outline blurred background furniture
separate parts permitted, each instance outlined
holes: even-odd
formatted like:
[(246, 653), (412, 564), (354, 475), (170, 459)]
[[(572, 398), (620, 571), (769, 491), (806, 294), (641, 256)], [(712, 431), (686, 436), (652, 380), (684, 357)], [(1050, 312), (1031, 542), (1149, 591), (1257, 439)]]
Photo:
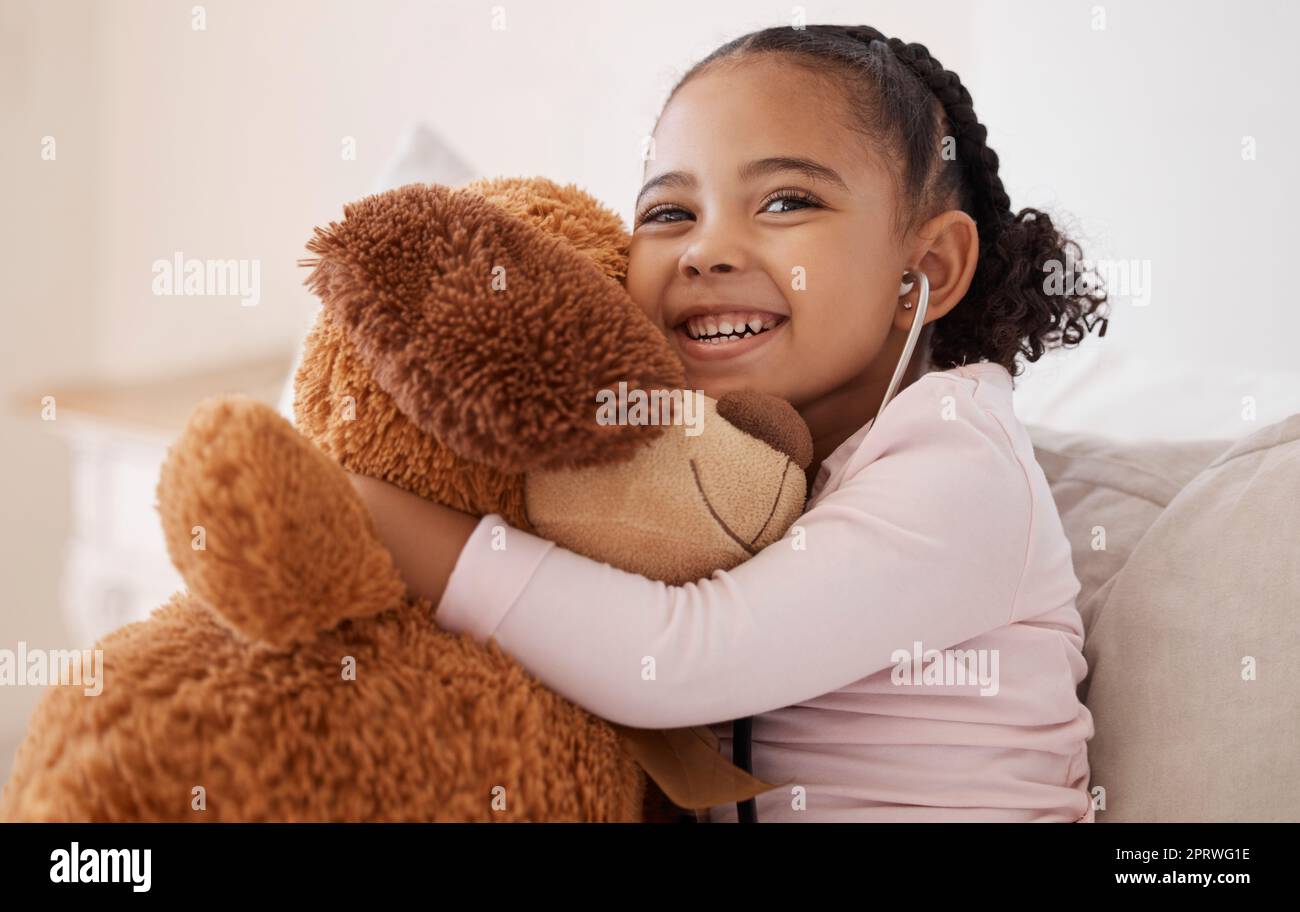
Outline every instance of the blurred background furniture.
[(71, 530), (66, 543), (60, 589), (60, 606), (71, 640), (84, 649), (113, 628), (145, 618), (183, 585), (166, 552), (156, 507), (159, 470), (168, 446), (182, 428), (196, 404), (209, 396), (238, 392), (275, 404), (290, 359), (286, 357), (135, 384), (90, 384), (54, 391), (55, 417), (45, 425), (65, 442), (71, 454)]

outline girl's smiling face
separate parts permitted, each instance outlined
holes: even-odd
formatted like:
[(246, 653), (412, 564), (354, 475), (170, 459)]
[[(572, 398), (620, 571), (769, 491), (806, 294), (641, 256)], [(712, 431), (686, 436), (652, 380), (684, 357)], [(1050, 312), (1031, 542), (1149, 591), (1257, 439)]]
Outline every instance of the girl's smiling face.
[[(637, 202), (627, 279), (627, 291), (666, 334), (684, 362), (691, 386), (715, 398), (734, 389), (752, 389), (785, 397), (801, 411), (837, 391), (858, 398), (888, 385), (913, 312), (900, 310), (899, 282), (909, 265), (902, 241), (894, 235), (895, 189), (888, 163), (870, 154), (866, 138), (844, 125), (850, 113), (838, 103), (832, 84), (780, 59), (757, 58), (707, 71), (683, 85), (664, 110), (654, 132), (654, 158), (646, 162), (645, 186)], [(721, 342), (698, 339), (729, 333)]]

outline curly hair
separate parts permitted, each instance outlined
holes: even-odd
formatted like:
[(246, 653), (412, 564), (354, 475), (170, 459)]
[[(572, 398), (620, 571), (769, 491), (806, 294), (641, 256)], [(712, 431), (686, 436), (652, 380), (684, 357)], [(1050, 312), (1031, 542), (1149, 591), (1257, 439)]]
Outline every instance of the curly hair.
[[(1036, 362), (1048, 348), (1076, 346), (1100, 322), (1099, 336), (1105, 336), (1110, 308), (1098, 277), (1085, 271), (1079, 245), (1062, 234), (1046, 213), (1031, 207), (1015, 212), (999, 175), (999, 156), (986, 144), (987, 130), (976, 118), (971, 96), (956, 74), (944, 68), (923, 45), (888, 37), (868, 26), (809, 25), (803, 28), (773, 27), (748, 33), (725, 44), (692, 66), (670, 91), (668, 102), (688, 81), (717, 65), (738, 63), (755, 54), (783, 54), (808, 71), (854, 89), (843, 93), (856, 120), (854, 126), (878, 151), (902, 167), (895, 176), (902, 205), (895, 214), (894, 231), (898, 237), (954, 203), (978, 225), (979, 255), (972, 283), (961, 304), (933, 324), (929, 361), (934, 368), (947, 369), (974, 361), (1001, 363), (1013, 377), (1021, 373), (1018, 356)], [(1045, 274), (1052, 270), (1064, 278), (1061, 289), (1050, 288)]]

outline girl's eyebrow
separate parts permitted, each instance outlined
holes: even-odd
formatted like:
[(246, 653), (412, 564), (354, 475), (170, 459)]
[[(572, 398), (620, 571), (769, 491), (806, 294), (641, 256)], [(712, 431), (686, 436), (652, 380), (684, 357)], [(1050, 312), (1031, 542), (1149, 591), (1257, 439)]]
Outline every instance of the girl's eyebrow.
[[(742, 165), (737, 171), (741, 181), (750, 181), (757, 177), (781, 171), (797, 171), (810, 180), (832, 184), (848, 192), (849, 187), (840, 175), (832, 169), (811, 159), (794, 156), (776, 156), (751, 161)], [(659, 186), (678, 188), (694, 188), (699, 183), (692, 172), (677, 170), (663, 173), (647, 181), (639, 192), (634, 205), (638, 206), (646, 193)]]

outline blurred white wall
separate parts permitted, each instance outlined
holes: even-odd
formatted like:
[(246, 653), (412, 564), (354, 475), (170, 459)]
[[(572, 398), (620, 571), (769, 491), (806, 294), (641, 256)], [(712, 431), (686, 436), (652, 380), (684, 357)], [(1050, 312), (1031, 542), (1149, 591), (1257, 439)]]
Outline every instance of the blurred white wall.
[[(1300, 193), (1293, 152), (1300, 138), (1295, 112), (1294, 37), (1300, 29), (1300, 5), (1266, 2), (1118, 2), (979, 0), (969, 40), (990, 52), (973, 55), (969, 78), (977, 111), (989, 129), (1014, 206), (1034, 205), (1071, 214), (1086, 256), (1150, 269), (1149, 301), (1141, 307), (1117, 286), (1111, 323), (1101, 344), (1085, 343), (1059, 371), (1050, 361), (1031, 367), (1016, 403), (1023, 419), (1129, 438), (1232, 437), (1300, 411), (1300, 310), (1291, 304), (1289, 263), (1300, 237), (1294, 212)], [(1242, 157), (1253, 139), (1254, 159)]]
[[(67, 455), (34, 415), (11, 401), (75, 380), (107, 381), (151, 377), (295, 348), (315, 307), (296, 262), (313, 227), (340, 216), (343, 203), (367, 194), (411, 121), (426, 120), (472, 167), (485, 174), (539, 174), (583, 185), (628, 218), (641, 175), (641, 144), (675, 78), (717, 44), (753, 28), (790, 22), (793, 5), (736, 0), (617, 3), (598, 0), (504, 3), (505, 29), (494, 29), (495, 4), (476, 2), (341, 2), (337, 0), (0, 0), (0, 170), (6, 210), (0, 243), (6, 282), (0, 375), (4, 520), (0, 527), (0, 643), (57, 646), (66, 635), (53, 605), (68, 522)], [(1074, 215), (1088, 256), (1150, 261), (1153, 286), (1145, 308), (1118, 302), (1106, 340), (1092, 347), (1112, 360), (1067, 386), (1059, 370), (1017, 394), (1025, 416), (1074, 425), (1196, 436), (1202, 426), (1185, 413), (1159, 422), (1173, 397), (1206, 407), (1185, 381), (1189, 370), (1214, 367), (1247, 388), (1264, 389), (1252, 371), (1294, 372), (1293, 342), (1300, 324), (1285, 277), (1298, 232), (1290, 213), (1298, 186), (1286, 154), (1295, 141), (1290, 44), (1300, 20), (1296, 7), (1272, 3), (983, 0), (976, 2), (807, 3), (807, 21), (866, 24), (926, 45), (969, 84), (1015, 202)], [(257, 259), (261, 270), (260, 302), (246, 308), (234, 297), (159, 297), (151, 294), (152, 262), (177, 252), (203, 259)], [(0, 687), (0, 777), (8, 760), (3, 738), (17, 736), (38, 691)], [(1166, 378), (1166, 398), (1135, 409), (1127, 391), (1158, 375)], [(1242, 136), (1257, 140), (1258, 160), (1242, 161)], [(56, 140), (57, 159), (41, 158), (46, 136)], [(196, 5), (204, 10), (206, 29), (194, 30)], [(355, 140), (355, 159), (342, 155), (347, 136)], [(1211, 407), (1231, 410), (1236, 391)]]
[[(99, 240), (91, 223), (96, 177), (96, 110), (94, 29), (86, 5), (0, 3), (0, 177), (6, 217), (0, 218), (0, 263), (5, 281), (0, 328), (0, 479), (0, 648), (15, 649), (19, 640), (54, 648), (67, 639), (58, 609), (58, 584), (68, 523), (70, 461), (65, 445), (42, 426), (30, 409), (20, 413), (10, 398), (21, 392), (38, 392), (42, 383), (54, 378), (81, 375), (97, 358), (93, 278)], [(0, 779), (6, 777), (12, 745), (40, 688), (0, 686)], [(39, 160), (41, 136), (61, 136), (64, 157), (54, 168)]]

